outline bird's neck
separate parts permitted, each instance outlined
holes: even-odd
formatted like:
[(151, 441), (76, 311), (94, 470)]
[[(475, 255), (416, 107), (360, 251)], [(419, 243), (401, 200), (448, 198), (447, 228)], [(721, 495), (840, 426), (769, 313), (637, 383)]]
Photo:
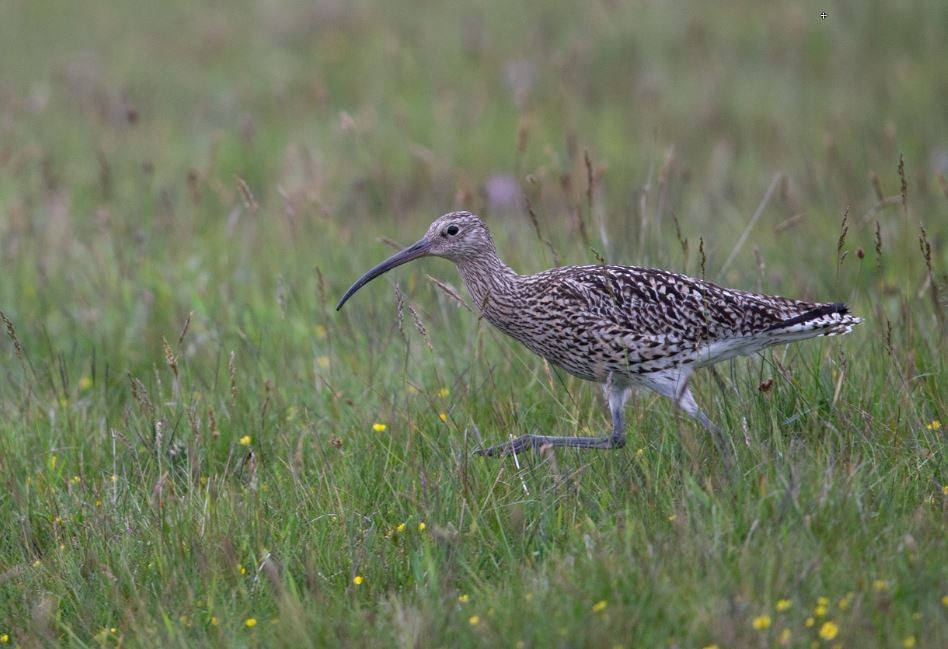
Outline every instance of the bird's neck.
[(494, 317), (505, 301), (515, 292), (520, 276), (500, 259), (495, 250), (491, 249), (483, 254), (458, 260), (457, 265), (460, 274), (474, 302), (475, 307), (490, 321), (494, 322)]

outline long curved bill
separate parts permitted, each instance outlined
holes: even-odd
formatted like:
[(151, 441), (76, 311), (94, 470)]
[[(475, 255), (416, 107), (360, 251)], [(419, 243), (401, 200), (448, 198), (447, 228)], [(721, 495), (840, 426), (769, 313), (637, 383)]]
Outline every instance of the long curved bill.
[(361, 276), (346, 292), (337, 305), (336, 310), (340, 310), (348, 299), (363, 286), (372, 280), (394, 268), (415, 259), (428, 255), (430, 251), (430, 244), (426, 239), (422, 239), (411, 246), (397, 253), (374, 267)]

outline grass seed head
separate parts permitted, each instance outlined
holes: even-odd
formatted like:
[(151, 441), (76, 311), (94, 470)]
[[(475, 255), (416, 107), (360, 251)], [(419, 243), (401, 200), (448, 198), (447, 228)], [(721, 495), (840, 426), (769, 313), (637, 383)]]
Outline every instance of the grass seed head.
[(252, 212), (256, 213), (259, 209), (259, 205), (250, 188), (246, 181), (238, 175), (239, 176), (235, 176), (239, 191), (245, 207)]
[(24, 356), (23, 346), (22, 345), (17, 337), (14, 325), (1, 310), (0, 312), (0, 319), (4, 323), (8, 336), (11, 340), (14, 346), (15, 351), (18, 358), (23, 358)]
[(898, 173), (900, 180), (900, 194), (902, 207), (904, 216), (907, 216), (907, 182), (905, 172), (903, 155), (900, 152), (898, 167)]
[(177, 360), (171, 346), (165, 338), (162, 338), (163, 351), (164, 353), (166, 363), (171, 370), (176, 380), (178, 377), (178, 369)]
[(871, 184), (874, 190), (877, 199), (880, 204), (884, 202), (885, 198), (878, 175), (875, 171), (870, 171), (868, 175)]
[(236, 403), (237, 394), (236, 371), (236, 366), (235, 351), (232, 350), (229, 357), (228, 366), (229, 383), (231, 404)]
[(849, 206), (847, 206), (841, 221), (839, 238), (838, 238), (836, 250), (836, 263), (837, 275), (841, 265), (848, 253), (843, 250), (849, 227), (848, 222)]

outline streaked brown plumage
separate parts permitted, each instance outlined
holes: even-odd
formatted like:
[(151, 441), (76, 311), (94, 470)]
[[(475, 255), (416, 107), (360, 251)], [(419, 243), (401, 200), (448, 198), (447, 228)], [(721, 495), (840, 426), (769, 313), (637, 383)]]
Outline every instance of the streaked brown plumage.
[(509, 443), (482, 450), (483, 455), (497, 455), (545, 445), (590, 448), (622, 448), (625, 442), (622, 411), (632, 387), (641, 385), (668, 397), (712, 432), (719, 430), (697, 406), (688, 385), (693, 369), (737, 356), (752, 354), (770, 346), (818, 336), (846, 334), (862, 320), (849, 314), (844, 303), (815, 303), (724, 288), (711, 283), (663, 270), (614, 265), (566, 266), (530, 275), (519, 275), (500, 260), (487, 226), (470, 212), (453, 212), (434, 220), (423, 239), (365, 273), (340, 300), (337, 310), (366, 282), (407, 261), (430, 254), (454, 260), (476, 306), (489, 322), (553, 364), (579, 377), (602, 384), (607, 395), (613, 420), (612, 435), (600, 438), (524, 435)]

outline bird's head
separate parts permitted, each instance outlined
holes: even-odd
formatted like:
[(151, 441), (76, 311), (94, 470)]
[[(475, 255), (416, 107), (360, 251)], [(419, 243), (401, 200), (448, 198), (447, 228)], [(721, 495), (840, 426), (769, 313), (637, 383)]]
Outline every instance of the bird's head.
[(422, 239), (392, 256), (368, 271), (353, 284), (338, 303), (337, 310), (341, 309), (345, 302), (358, 290), (373, 279), (398, 266), (424, 256), (438, 256), (459, 263), (490, 251), (494, 246), (489, 230), (479, 218), (470, 212), (460, 211), (446, 214), (436, 219), (431, 225)]
[(478, 256), (492, 249), (494, 245), (489, 230), (480, 218), (469, 212), (463, 211), (446, 213), (434, 221), (429, 227), (421, 242), (427, 242), (428, 250), (426, 254), (446, 258), (456, 263), (465, 259)]

